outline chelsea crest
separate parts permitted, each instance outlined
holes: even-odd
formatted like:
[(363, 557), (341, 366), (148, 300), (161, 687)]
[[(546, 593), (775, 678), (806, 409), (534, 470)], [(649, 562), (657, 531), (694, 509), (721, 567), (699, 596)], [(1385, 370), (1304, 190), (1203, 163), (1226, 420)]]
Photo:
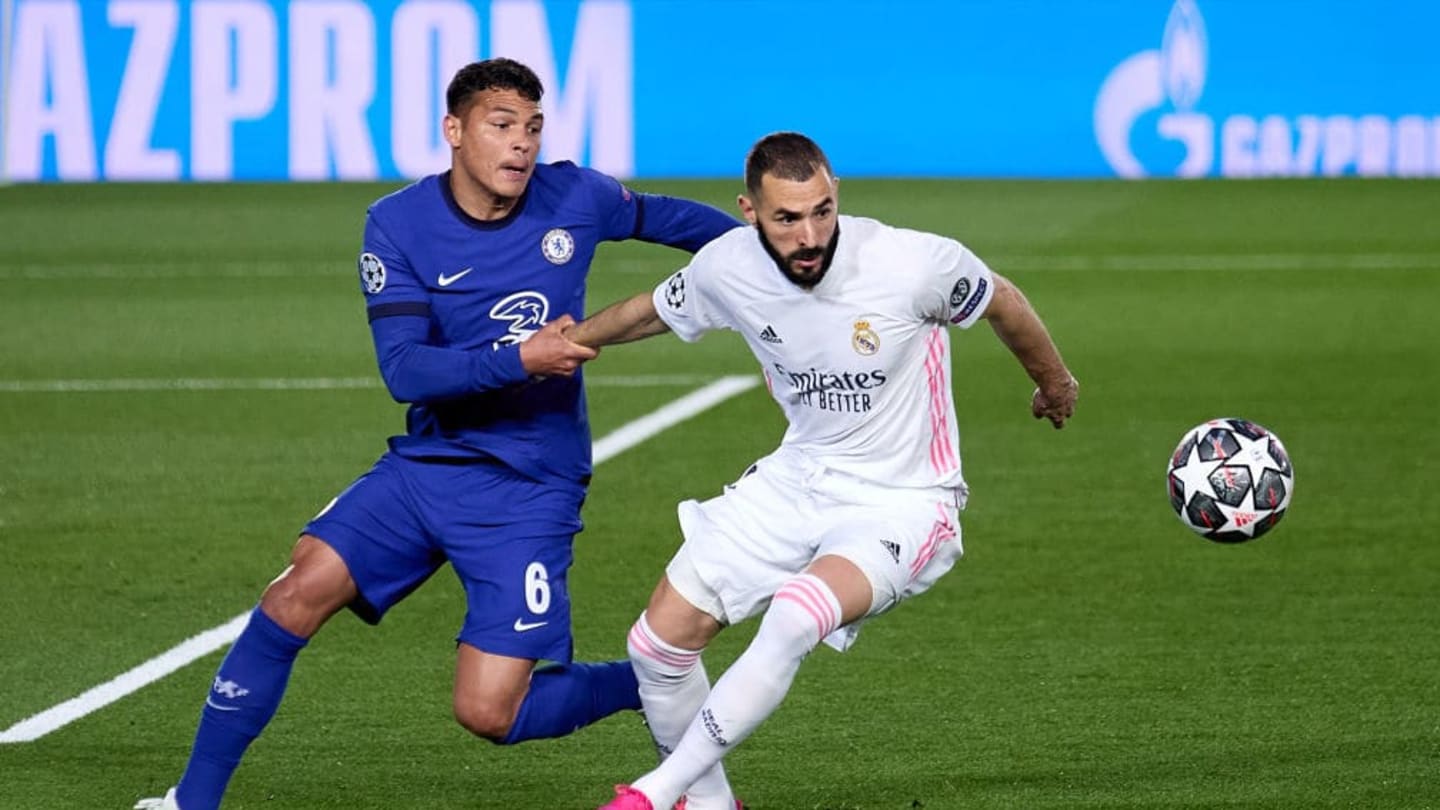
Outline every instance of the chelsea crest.
[(545, 233), (541, 241), (542, 254), (551, 264), (562, 265), (569, 261), (574, 254), (575, 242), (570, 232), (562, 228), (554, 228)]

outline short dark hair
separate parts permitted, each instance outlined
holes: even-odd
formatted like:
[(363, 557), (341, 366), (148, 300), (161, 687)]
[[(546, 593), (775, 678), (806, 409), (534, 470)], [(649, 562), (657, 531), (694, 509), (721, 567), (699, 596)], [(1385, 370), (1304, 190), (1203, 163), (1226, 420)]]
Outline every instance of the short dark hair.
[(447, 112), (451, 115), (460, 116), (467, 110), (477, 93), (491, 89), (513, 90), (532, 102), (539, 102), (545, 90), (537, 75), (527, 66), (515, 60), (501, 57), (470, 63), (457, 71), (448, 86), (446, 94)]
[(745, 182), (748, 193), (753, 197), (759, 195), (762, 178), (768, 174), (781, 179), (799, 181), (809, 180), (820, 168), (833, 178), (833, 171), (825, 154), (817, 144), (805, 135), (795, 132), (777, 132), (765, 136), (754, 144), (746, 159)]

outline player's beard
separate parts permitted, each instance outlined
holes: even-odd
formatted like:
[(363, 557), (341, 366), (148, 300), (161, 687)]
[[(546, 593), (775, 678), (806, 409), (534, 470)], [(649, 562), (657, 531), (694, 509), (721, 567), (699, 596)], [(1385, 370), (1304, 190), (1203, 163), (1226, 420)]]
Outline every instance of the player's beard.
[[(787, 256), (782, 256), (767, 237), (762, 227), (757, 222), (755, 226), (761, 243), (780, 271), (789, 281), (804, 288), (812, 288), (823, 279), (832, 262), (837, 248), (840, 231), (838, 222), (828, 244), (823, 248), (818, 247), (804, 248), (792, 252)], [(818, 256), (823, 256), (821, 263), (813, 275), (801, 275), (792, 269), (791, 261), (812, 259)]]

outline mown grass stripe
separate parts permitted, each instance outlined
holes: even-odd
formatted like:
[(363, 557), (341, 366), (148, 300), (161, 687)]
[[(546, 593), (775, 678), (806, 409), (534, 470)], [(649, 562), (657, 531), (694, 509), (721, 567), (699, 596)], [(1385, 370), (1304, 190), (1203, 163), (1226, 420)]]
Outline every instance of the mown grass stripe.
[[(152, 378), (0, 380), (0, 393), (74, 393), (273, 390), (278, 391), (368, 389), (381, 388), (383, 384), (378, 377), (298, 377), (294, 378)], [(685, 387), (707, 383), (716, 380), (712, 375), (587, 375), (586, 384), (592, 387)]]
[[(1297, 271), (1324, 268), (1349, 270), (1440, 269), (1440, 254), (1387, 252), (1361, 253), (1325, 252), (1202, 253), (1013, 254), (985, 252), (981, 257), (995, 269), (1075, 271), (1222, 271), (1245, 270)], [(69, 261), (18, 263), (0, 269), (0, 280), (34, 279), (50, 281), (120, 279), (166, 279), (326, 277), (351, 274), (345, 263), (281, 260), (258, 260), (239, 262), (178, 261), (155, 263)], [(605, 273), (653, 275), (657, 281), (664, 275), (653, 262), (613, 261)]]
[[(132, 669), (73, 698), (25, 719), (0, 732), (0, 744), (32, 742), (109, 705), (209, 654), (233, 642), (247, 625), (249, 615), (247, 611), (222, 624), (202, 632)], [(593, 443), (593, 461), (600, 464), (662, 432), (758, 385), (759, 378), (747, 376), (727, 376), (719, 379), (619, 428)]]

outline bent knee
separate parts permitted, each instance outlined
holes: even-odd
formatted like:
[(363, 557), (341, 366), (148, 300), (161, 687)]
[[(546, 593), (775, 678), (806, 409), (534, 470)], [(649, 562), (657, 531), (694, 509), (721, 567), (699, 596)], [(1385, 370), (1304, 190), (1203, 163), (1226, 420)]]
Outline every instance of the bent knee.
[(261, 608), (269, 616), (288, 631), (305, 638), (312, 636), (327, 619), (355, 598), (357, 592), (354, 582), (340, 557), (327, 547), (317, 548), (321, 542), (316, 540), (304, 551), (298, 552), (292, 565), (268, 586), (261, 599)]
[(454, 705), (454, 715), (457, 722), (468, 731), (477, 736), (498, 744), (504, 744), (514, 724), (518, 711), (513, 707), (491, 701), (475, 700), (457, 700)]
[(303, 638), (310, 638), (336, 610), (322, 610), (315, 607), (313, 600), (309, 599), (306, 594), (292, 586), (283, 586), (277, 583), (267, 588), (260, 602), (260, 609), (275, 622), (288, 631)]

